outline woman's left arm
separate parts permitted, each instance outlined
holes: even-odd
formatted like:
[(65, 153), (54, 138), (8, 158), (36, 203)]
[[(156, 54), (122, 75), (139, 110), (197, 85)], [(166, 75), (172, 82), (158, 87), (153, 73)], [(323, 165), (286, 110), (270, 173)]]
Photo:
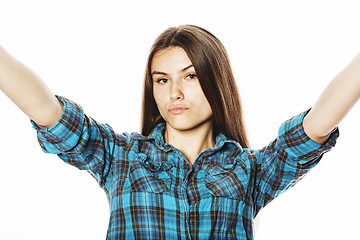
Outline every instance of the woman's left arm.
[(306, 133), (311, 139), (319, 143), (324, 143), (335, 129), (339, 123), (357, 101), (360, 97), (360, 52), (350, 63), (347, 67), (340, 72), (330, 83), (305, 118), (304, 117), (303, 126)]

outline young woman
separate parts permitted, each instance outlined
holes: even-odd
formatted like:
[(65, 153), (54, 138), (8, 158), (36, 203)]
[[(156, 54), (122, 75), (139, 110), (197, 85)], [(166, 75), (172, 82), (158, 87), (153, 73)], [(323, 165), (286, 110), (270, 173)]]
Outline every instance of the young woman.
[(145, 77), (142, 122), (142, 133), (118, 134), (108, 125), (102, 124), (85, 115), (79, 105), (63, 97), (53, 95), (42, 81), (26, 67), (0, 48), (0, 89), (32, 119), (42, 149), (46, 152), (56, 154), (66, 162), (80, 169), (88, 171), (105, 191), (109, 199), (111, 214), (107, 239), (253, 239), (252, 222), (260, 209), (294, 184), (319, 162), (323, 154), (334, 146), (338, 135), (337, 125), (358, 99), (360, 95), (360, 54), (355, 58), (329, 85), (312, 108), (281, 124), (278, 137), (267, 146), (259, 150), (249, 149), (243, 122), (240, 100), (226, 51), (220, 41), (205, 29), (190, 24), (167, 29), (156, 40), (149, 55)]

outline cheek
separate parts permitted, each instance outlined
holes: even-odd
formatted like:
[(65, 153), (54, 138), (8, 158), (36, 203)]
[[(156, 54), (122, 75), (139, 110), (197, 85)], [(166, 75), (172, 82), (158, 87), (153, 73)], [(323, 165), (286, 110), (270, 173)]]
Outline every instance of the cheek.
[(166, 88), (158, 87), (154, 87), (153, 92), (153, 96), (155, 101), (159, 108), (162, 104), (163, 105), (166, 103), (168, 94)]
[(158, 106), (161, 102), (161, 96), (160, 98), (159, 94), (155, 94), (155, 91), (153, 96), (156, 103)]
[(161, 94), (155, 94), (155, 91), (154, 94), (154, 99), (159, 111), (161, 112), (164, 104), (163, 103), (163, 99), (161, 98)]
[(202, 112), (202, 113), (206, 114), (205, 113), (209, 115), (212, 115), (212, 112), (211, 107), (206, 97), (203, 93), (202, 91), (197, 93), (197, 97), (196, 101), (201, 108), (200, 108)]
[(201, 89), (199, 89), (197, 90), (192, 92), (192, 96), (194, 96), (194, 101), (198, 103), (200, 105), (204, 106), (209, 105), (208, 101), (206, 97)]
[(158, 96), (162, 96), (158, 93), (159, 92), (154, 89), (153, 92), (153, 97), (157, 105), (160, 100), (160, 97)]

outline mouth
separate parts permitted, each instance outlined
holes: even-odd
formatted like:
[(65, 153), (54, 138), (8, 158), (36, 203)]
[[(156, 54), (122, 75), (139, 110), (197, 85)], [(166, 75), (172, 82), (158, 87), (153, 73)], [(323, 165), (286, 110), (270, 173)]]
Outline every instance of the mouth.
[(173, 106), (169, 108), (168, 112), (175, 115), (181, 114), (189, 110), (189, 107), (178, 105), (180, 106)]

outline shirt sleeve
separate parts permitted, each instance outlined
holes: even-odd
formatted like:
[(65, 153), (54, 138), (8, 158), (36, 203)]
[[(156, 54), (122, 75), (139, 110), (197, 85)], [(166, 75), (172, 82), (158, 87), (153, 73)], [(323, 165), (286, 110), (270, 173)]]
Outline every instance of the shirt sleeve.
[(279, 130), (279, 136), (266, 147), (253, 153), (256, 160), (255, 172), (256, 172), (254, 181), (255, 185), (253, 195), (255, 206), (255, 214), (268, 203), (294, 185), (319, 162), (325, 152), (329, 151), (334, 146), (339, 135), (339, 130), (337, 129), (332, 133), (327, 141), (323, 144), (318, 143), (309, 138), (306, 134), (303, 127), (303, 120), (308, 111), (292, 118), (282, 124)]
[(38, 140), (43, 151), (47, 153), (57, 154), (63, 160), (81, 170), (87, 170), (98, 182), (101, 187), (104, 187), (111, 174), (114, 159), (115, 139), (117, 138), (112, 128), (106, 124), (100, 124), (85, 115), (82, 108), (77, 104), (65, 98), (56, 96), (63, 104), (63, 112), (60, 120), (52, 127), (45, 129), (41, 129), (32, 121), (33, 128), (37, 130), (37, 134)]

